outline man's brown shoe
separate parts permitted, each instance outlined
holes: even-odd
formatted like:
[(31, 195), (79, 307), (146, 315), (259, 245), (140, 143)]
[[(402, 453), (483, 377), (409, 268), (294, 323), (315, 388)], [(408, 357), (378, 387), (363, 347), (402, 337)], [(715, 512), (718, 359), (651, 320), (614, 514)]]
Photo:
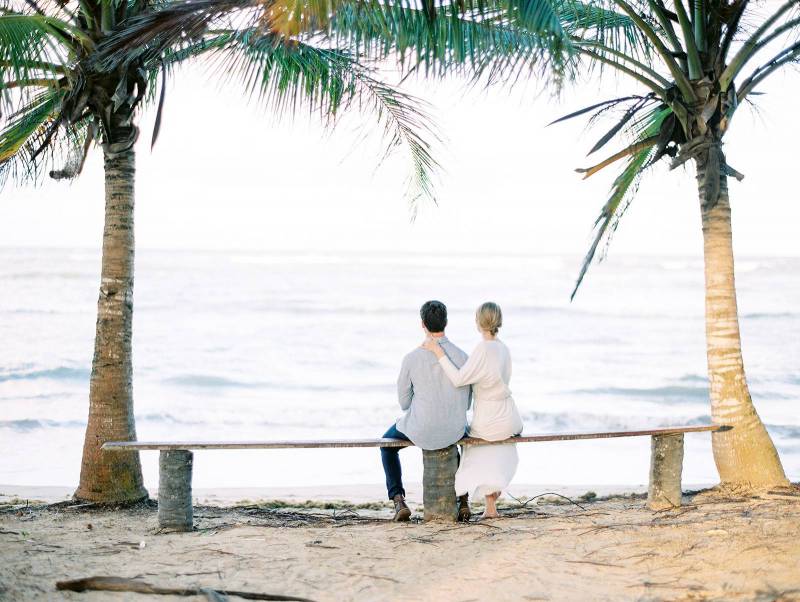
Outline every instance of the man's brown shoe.
[(458, 498), (458, 509), (457, 522), (469, 522), (471, 517), (471, 510), (468, 501), (468, 495), (463, 495)]
[(403, 495), (397, 494), (393, 499), (395, 510), (395, 514), (393, 520), (396, 522), (406, 522), (410, 520), (411, 512), (404, 499)]

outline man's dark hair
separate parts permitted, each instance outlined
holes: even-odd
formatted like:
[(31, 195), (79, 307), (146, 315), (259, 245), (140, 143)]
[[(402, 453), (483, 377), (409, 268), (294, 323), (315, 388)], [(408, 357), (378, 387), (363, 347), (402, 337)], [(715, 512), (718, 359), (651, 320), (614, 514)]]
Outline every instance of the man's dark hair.
[(425, 328), (430, 332), (443, 332), (447, 324), (447, 308), (441, 301), (431, 300), (423, 304), (420, 310), (420, 315)]

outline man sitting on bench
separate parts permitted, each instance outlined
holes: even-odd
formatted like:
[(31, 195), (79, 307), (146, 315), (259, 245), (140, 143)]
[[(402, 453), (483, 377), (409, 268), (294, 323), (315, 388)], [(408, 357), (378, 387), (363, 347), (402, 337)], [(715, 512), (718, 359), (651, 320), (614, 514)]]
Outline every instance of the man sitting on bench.
[[(398, 379), (398, 400), (404, 413), (382, 437), (409, 440), (422, 450), (433, 450), (446, 448), (460, 440), (465, 434), (467, 426), (466, 413), (469, 408), (471, 399), (471, 386), (455, 388), (445, 374), (436, 358), (431, 352), (418, 347), (404, 357)], [(420, 310), (423, 329), (426, 335), (437, 339), (443, 350), (456, 367), (460, 368), (467, 360), (468, 355), (447, 339), (444, 332), (447, 322), (447, 309), (443, 303), (433, 300), (425, 303)], [(405, 502), (405, 492), (402, 482), (402, 471), (398, 453), (401, 448), (390, 448), (382, 447), (381, 452), (389, 499), (394, 502), (395, 512), (394, 521), (408, 521), (412, 513)], [(459, 498), (458, 520), (469, 520), (470, 512), (466, 495)]]

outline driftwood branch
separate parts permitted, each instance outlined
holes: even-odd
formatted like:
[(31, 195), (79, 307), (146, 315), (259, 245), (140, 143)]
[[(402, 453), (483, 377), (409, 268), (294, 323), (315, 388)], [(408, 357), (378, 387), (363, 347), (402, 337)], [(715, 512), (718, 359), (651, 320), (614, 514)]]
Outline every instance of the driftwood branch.
[(195, 596), (201, 595), (210, 600), (224, 600), (224, 596), (235, 596), (243, 599), (294, 602), (315, 602), (309, 599), (300, 597), (275, 594), (193, 587), (170, 588), (154, 586), (140, 580), (111, 576), (95, 576), (87, 578), (57, 582), (55, 587), (59, 590), (65, 590), (77, 592), (94, 591), (105, 591), (132, 592), (144, 594)]

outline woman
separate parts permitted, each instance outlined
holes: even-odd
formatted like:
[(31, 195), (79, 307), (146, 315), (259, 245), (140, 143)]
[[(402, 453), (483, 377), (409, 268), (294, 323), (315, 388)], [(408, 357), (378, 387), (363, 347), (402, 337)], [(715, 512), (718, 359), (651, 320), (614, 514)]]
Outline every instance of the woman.
[[(492, 441), (502, 440), (521, 433), (523, 426), (522, 421), (508, 387), (511, 375), (511, 362), (510, 353), (506, 345), (497, 338), (498, 331), (502, 325), (502, 313), (499, 306), (491, 302), (481, 304), (476, 313), (476, 324), (483, 338), (461, 369), (456, 368), (447, 357), (435, 339), (427, 339), (423, 347), (436, 355), (445, 373), (456, 387), (473, 385), (474, 413), (469, 429), (469, 436)], [(460, 496), (468, 493), (474, 496), (483, 495), (486, 501), (486, 509), (482, 518), (497, 518), (496, 501), (500, 494), (508, 485), (516, 472), (518, 457), (515, 444), (492, 445), (465, 446), (455, 480), (456, 495)]]

